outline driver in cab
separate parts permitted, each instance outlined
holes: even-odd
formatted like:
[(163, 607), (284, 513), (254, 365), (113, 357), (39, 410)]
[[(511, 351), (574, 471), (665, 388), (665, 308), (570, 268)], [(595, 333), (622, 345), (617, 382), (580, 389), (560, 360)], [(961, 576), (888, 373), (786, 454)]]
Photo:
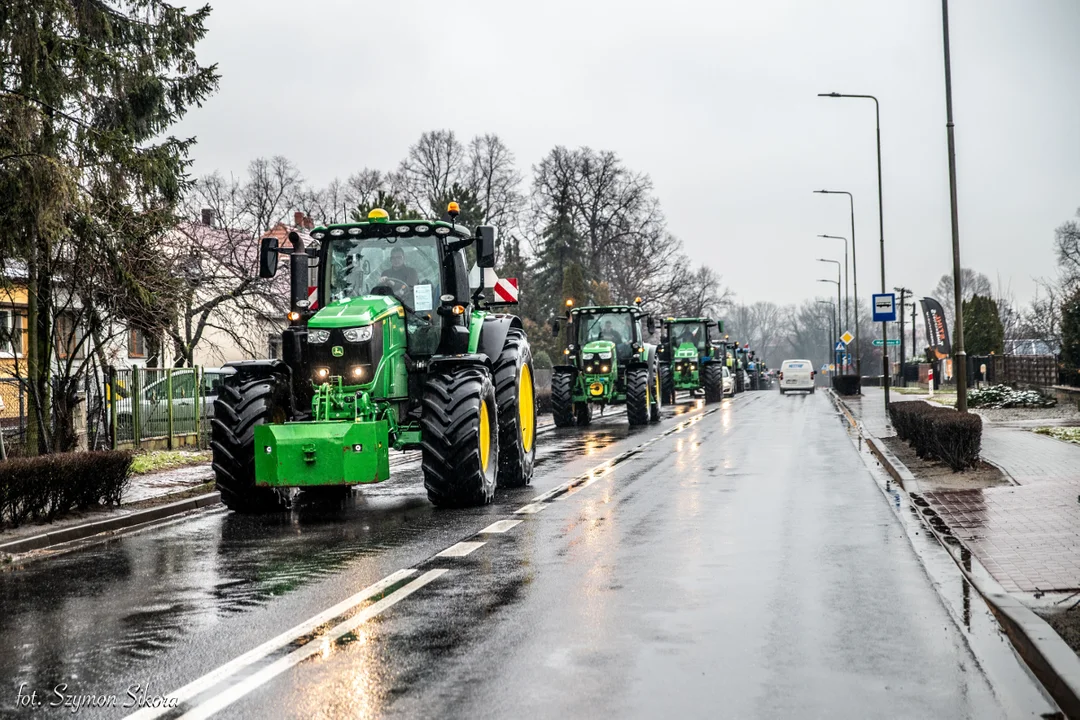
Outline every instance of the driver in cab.
[(378, 282), (381, 285), (389, 285), (398, 291), (408, 291), (418, 284), (419, 280), (417, 270), (405, 264), (404, 250), (397, 246), (390, 252), (391, 265), (383, 270)]

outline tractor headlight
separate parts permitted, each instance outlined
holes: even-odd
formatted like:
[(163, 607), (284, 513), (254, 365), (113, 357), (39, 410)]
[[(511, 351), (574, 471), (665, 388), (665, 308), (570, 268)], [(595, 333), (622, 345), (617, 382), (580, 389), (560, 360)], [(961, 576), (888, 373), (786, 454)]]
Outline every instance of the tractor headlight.
[(591, 353), (587, 353), (582, 355), (583, 360), (590, 361), (594, 359), (595, 355)]
[(345, 329), (343, 333), (346, 340), (354, 343), (367, 341), (371, 339), (373, 331), (373, 325), (367, 325), (362, 327)]
[(330, 336), (330, 331), (326, 329), (310, 329), (308, 332), (308, 342), (312, 344), (321, 344), (327, 342)]
[(607, 352), (602, 352), (598, 354), (599, 359), (603, 360), (607, 360), (611, 359), (611, 352), (609, 351)]
[(363, 378), (364, 374), (364, 366), (354, 366), (351, 370), (351, 375), (354, 380), (359, 380)]
[(328, 368), (324, 367), (320, 367), (315, 369), (314, 373), (316, 381), (326, 381), (329, 377), (330, 372)]
[(586, 372), (590, 372), (589, 373), (593, 372), (593, 367), (592, 365), (588, 365), (586, 368)]
[(602, 365), (604, 366), (601, 366), (601, 373), (605, 373), (609, 372), (610, 367), (606, 365)]

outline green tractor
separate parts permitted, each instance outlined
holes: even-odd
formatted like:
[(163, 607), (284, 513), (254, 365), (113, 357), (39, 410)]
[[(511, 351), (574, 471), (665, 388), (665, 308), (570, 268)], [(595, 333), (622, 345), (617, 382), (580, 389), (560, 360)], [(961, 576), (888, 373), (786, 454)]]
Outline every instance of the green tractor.
[[(616, 306), (572, 308), (567, 313), (567, 346), (564, 352), (567, 364), (554, 367), (551, 384), (551, 398), (553, 417), (556, 426), (588, 425), (591, 421), (594, 407), (625, 404), (629, 425), (643, 425), (660, 419), (660, 380), (656, 346), (644, 343), (640, 322), (645, 317), (650, 335), (655, 329), (654, 320), (636, 304), (631, 306)], [(559, 326), (557, 321), (552, 327), (557, 335)]]
[[(266, 237), (260, 243), (260, 277), (274, 277), (280, 253), (291, 256), (290, 324), (282, 333), (282, 358), (233, 363), (216, 400), (212, 425), (213, 468), (223, 503), (237, 512), (264, 512), (287, 508), (299, 491), (332, 500), (344, 498), (354, 486), (389, 479), (389, 450), (421, 449), (425, 488), (434, 505), (456, 507), (490, 503), (497, 486), (524, 486), (533, 475), (536, 423), (532, 354), (519, 317), (493, 312), (480, 290), (470, 288), (465, 249), (474, 245), (478, 268), (493, 268), (495, 261), (496, 228), (481, 226), (474, 233), (456, 223), (457, 205), (452, 203), (444, 221), (392, 221), (383, 209), (372, 210), (365, 222), (316, 227), (309, 236), (320, 244), (305, 248), (304, 235), (289, 233), (290, 248), (279, 247), (278, 238)], [(317, 274), (317, 300), (309, 301), (309, 274)]]
[(664, 403), (674, 404), (676, 391), (685, 390), (694, 393), (703, 392), (707, 403), (717, 402), (723, 399), (723, 370), (725, 355), (725, 345), (720, 335), (723, 331), (722, 324), (708, 318), (680, 318), (668, 317), (661, 321), (661, 341), (658, 350), (662, 396)]

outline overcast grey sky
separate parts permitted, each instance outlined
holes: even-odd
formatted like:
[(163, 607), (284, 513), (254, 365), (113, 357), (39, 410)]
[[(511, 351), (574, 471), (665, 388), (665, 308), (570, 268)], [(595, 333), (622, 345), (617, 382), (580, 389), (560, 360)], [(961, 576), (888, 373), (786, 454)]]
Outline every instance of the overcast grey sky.
[[(200, 47), (201, 60), (220, 63), (220, 92), (183, 122), (178, 133), (197, 136), (195, 172), (241, 173), (254, 157), (282, 154), (292, 159), (317, 186), (367, 166), (391, 170), (422, 131), (448, 127), (464, 138), (495, 131), (510, 145), (524, 173), (555, 144), (615, 150), (633, 169), (650, 173), (671, 228), (695, 260), (714, 266), (742, 301), (790, 302), (824, 292), (814, 279), (830, 275), (814, 257), (840, 257), (840, 242), (814, 238), (818, 233), (849, 235), (847, 198), (812, 195), (814, 188), (845, 189), (855, 193), (860, 287), (863, 296), (880, 287), (873, 102), (817, 98), (818, 91), (877, 94), (882, 104), (885, 231), (888, 286), (904, 284), (926, 294), (951, 266), (940, 3), (936, 0), (663, 0), (490, 0), (356, 2), (348, 0), (214, 0), (209, 36)], [(1080, 204), (1080, 0), (954, 0), (950, 3), (962, 261), (1010, 287), (1022, 303), (1034, 292), (1034, 278), (1054, 274), (1053, 232)]]

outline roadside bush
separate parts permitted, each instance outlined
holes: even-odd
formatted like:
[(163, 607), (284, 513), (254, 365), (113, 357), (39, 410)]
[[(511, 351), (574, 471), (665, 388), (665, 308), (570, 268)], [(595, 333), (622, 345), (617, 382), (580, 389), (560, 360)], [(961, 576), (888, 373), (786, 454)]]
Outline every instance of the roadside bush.
[(981, 438), (982, 422), (978, 415), (967, 413), (960, 413), (952, 409), (934, 405), (921, 401), (890, 402), (889, 409), (890, 418), (899, 438), (909, 443), (920, 458), (941, 461), (947, 464), (956, 472), (973, 466), (977, 463), (981, 449)]
[(856, 375), (840, 375), (832, 378), (833, 389), (840, 395), (849, 396), (860, 394), (860, 378)]
[(980, 389), (973, 389), (968, 391), (968, 406), (975, 408), (1032, 408), (1053, 407), (1056, 403), (1056, 399), (1047, 397), (1035, 390), (1016, 390), (1004, 384)]
[(118, 505), (129, 481), (132, 459), (131, 453), (120, 451), (103, 451), (99, 452), (65, 453), (10, 459), (0, 463), (0, 522), (5, 521), (18, 525), (27, 519), (50, 520), (73, 509), (113, 504)]

